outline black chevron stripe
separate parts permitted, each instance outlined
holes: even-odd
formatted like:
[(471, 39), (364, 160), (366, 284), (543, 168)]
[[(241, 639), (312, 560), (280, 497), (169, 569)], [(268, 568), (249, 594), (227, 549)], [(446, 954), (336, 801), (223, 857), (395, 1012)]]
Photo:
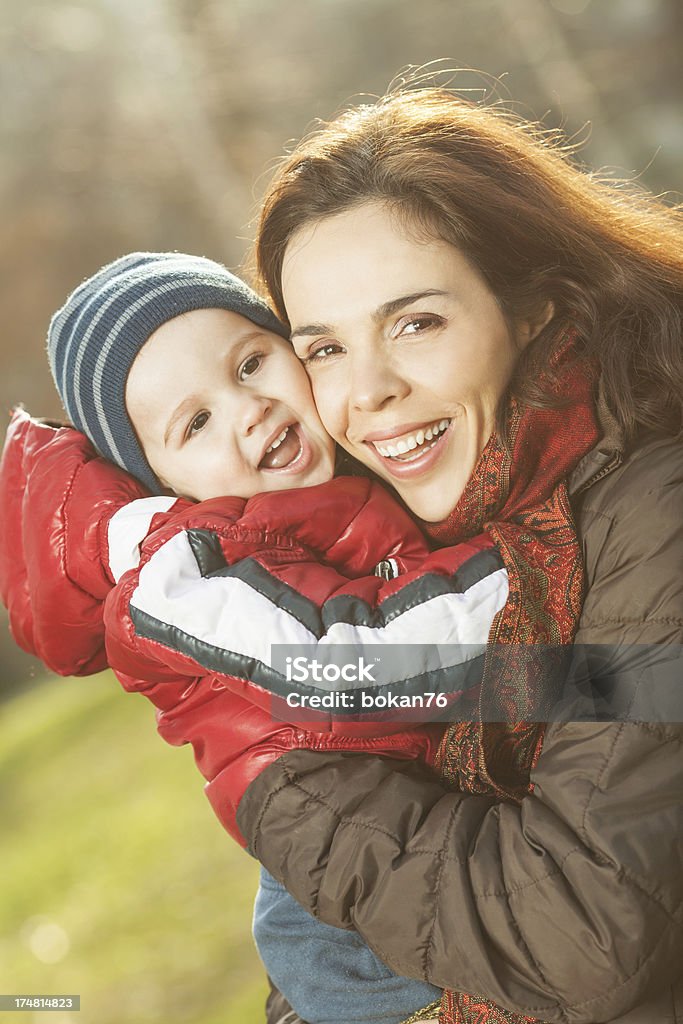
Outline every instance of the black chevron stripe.
[(231, 566), (227, 565), (216, 532), (205, 530), (188, 530), (188, 539), (199, 569), (204, 578), (229, 577), (241, 580), (277, 607), (290, 614), (319, 640), (333, 623), (380, 628), (407, 611), (435, 597), (453, 593), (466, 593), (471, 587), (504, 566), (500, 553), (494, 548), (478, 552), (460, 566), (456, 573), (449, 577), (434, 573), (419, 577), (382, 602), (380, 607), (371, 606), (360, 597), (345, 595), (331, 598), (320, 607), (287, 584), (274, 577), (255, 559), (247, 558)]
[[(208, 671), (230, 676), (250, 682), (283, 699), (292, 694), (320, 696), (329, 692), (313, 684), (285, 679), (285, 675), (258, 659), (227, 650), (199, 639), (174, 626), (170, 625), (139, 609), (131, 607), (131, 618), (137, 635), (160, 644), (190, 658)], [(374, 684), (365, 688), (377, 696), (389, 691), (396, 696), (422, 695), (428, 692), (453, 696), (472, 689), (481, 681), (485, 653), (476, 653), (474, 657), (457, 665), (419, 673), (409, 678), (385, 684)], [(360, 714), (354, 699), (358, 692), (357, 686), (346, 689), (335, 689), (334, 694), (349, 694), (349, 707), (335, 707), (333, 712), (323, 713), (332, 718), (350, 718), (371, 720), (377, 717), (377, 712)], [(427, 716), (419, 715), (421, 721), (447, 720), (453, 717), (454, 703), (450, 700), (444, 710), (432, 705)], [(468, 711), (458, 704), (458, 717), (465, 717), (476, 712), (476, 700)], [(311, 712), (304, 708), (304, 715), (296, 708), (287, 713), (289, 718), (300, 718)], [(411, 719), (410, 714), (399, 712), (393, 717), (407, 722)]]

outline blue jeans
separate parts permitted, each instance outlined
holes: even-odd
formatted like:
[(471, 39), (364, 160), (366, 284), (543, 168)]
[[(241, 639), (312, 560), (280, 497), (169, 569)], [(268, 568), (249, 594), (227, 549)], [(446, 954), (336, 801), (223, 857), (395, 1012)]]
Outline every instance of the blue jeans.
[(310, 916), (266, 870), (261, 867), (261, 883), (255, 902), (253, 932), (259, 953), (269, 976), (296, 1012), (309, 1024), (399, 1024), (418, 1010), (440, 998), (441, 990), (426, 983), (397, 976), (377, 958), (356, 932), (343, 930), (325, 924)]

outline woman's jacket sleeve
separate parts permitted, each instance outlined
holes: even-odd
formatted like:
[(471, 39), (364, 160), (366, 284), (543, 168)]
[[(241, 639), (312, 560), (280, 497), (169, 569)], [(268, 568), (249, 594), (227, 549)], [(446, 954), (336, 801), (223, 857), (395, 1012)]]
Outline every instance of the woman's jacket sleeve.
[[(533, 776), (533, 792), (518, 805), (449, 791), (420, 765), (293, 750), (264, 772), (248, 790), (238, 809), (238, 822), (252, 851), (309, 911), (330, 925), (355, 929), (393, 970), (450, 989), (482, 996), (510, 1010), (549, 1022), (596, 1024), (628, 1012), (679, 976), (683, 943), (683, 726), (673, 721), (570, 721), (550, 725)], [(599, 552), (587, 570), (599, 602), (587, 600), (579, 639), (582, 644), (612, 645), (627, 636), (629, 647), (612, 654), (613, 671), (624, 673), (635, 699), (641, 690), (682, 678), (683, 604), (683, 479), (679, 476), (662, 487), (629, 488), (619, 509), (595, 510), (600, 534)]]

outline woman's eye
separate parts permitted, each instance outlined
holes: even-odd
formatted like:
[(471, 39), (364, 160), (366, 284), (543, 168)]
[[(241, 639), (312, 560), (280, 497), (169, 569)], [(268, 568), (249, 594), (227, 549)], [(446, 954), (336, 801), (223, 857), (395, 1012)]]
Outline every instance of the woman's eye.
[(189, 438), (202, 430), (210, 418), (210, 414), (207, 412), (203, 412), (194, 417), (189, 426), (187, 434)]
[(328, 342), (320, 345), (316, 348), (310, 351), (307, 356), (303, 357), (302, 361), (306, 364), (317, 362), (321, 362), (325, 359), (337, 354), (342, 351), (342, 347), (338, 343)]
[(419, 334), (434, 327), (441, 326), (444, 320), (441, 317), (433, 315), (421, 315), (403, 318), (397, 325), (395, 333), (412, 335)]
[(244, 379), (254, 374), (259, 368), (263, 358), (261, 354), (254, 354), (247, 358), (240, 367), (239, 372), (239, 378)]

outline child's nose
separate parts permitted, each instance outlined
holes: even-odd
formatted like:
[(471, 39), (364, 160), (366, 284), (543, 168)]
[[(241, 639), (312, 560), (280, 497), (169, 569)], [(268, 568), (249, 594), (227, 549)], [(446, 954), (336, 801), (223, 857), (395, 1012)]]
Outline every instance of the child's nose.
[(245, 435), (249, 435), (255, 427), (261, 424), (268, 415), (272, 409), (272, 402), (269, 398), (262, 396), (249, 395), (244, 397), (244, 405), (240, 412), (241, 425), (242, 431)]

